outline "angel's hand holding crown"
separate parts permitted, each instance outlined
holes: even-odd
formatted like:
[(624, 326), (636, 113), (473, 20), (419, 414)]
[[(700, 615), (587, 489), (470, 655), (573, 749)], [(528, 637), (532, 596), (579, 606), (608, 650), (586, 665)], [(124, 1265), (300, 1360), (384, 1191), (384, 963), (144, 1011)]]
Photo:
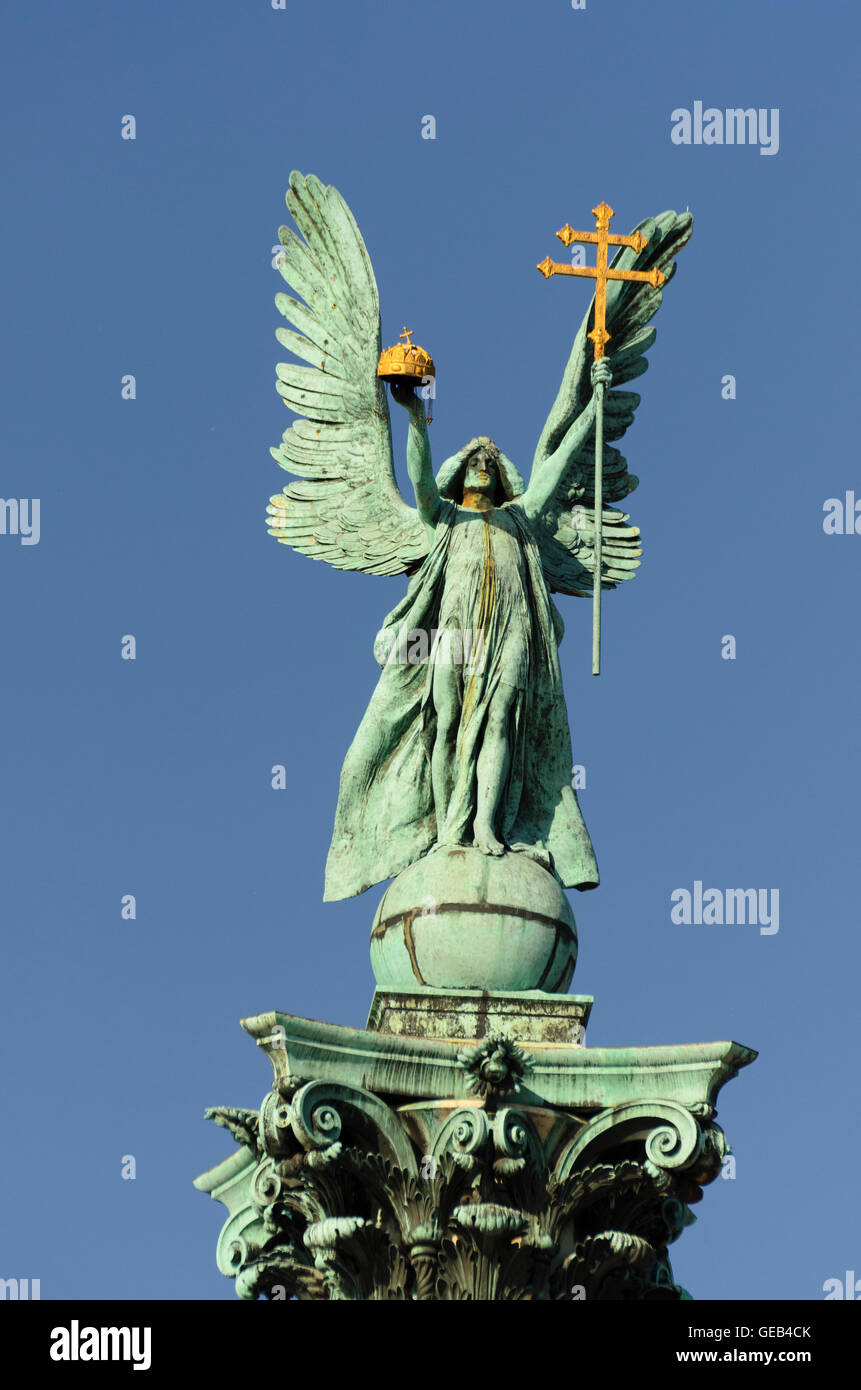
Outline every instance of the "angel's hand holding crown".
[(390, 383), (392, 397), (399, 404), (408, 410), (414, 418), (423, 417), (423, 402), (416, 394), (412, 383), (409, 379), (395, 380)]

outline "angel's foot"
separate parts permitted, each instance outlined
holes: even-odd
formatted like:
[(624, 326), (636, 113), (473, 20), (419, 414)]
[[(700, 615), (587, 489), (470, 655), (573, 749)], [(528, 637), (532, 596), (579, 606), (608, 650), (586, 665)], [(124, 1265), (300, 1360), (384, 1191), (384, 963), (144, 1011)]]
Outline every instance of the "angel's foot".
[(490, 826), (476, 821), (474, 825), (474, 846), (485, 854), (493, 856), (502, 856), (505, 852), (505, 846), (494, 834)]

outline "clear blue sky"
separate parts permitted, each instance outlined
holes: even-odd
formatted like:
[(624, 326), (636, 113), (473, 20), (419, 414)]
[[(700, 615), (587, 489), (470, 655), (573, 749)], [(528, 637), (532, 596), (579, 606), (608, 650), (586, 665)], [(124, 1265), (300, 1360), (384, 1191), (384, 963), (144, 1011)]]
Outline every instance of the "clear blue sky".
[[(231, 1151), (233, 1141), (201, 1119), (206, 1104), (257, 1105), (271, 1077), (238, 1018), (273, 1008), (362, 1027), (373, 991), (367, 936), (380, 889), (341, 904), (320, 901), (340, 766), (376, 678), (371, 641), (404, 581), (340, 574), (275, 544), (263, 526), (267, 498), (287, 481), (268, 454), (289, 419), (274, 389), (277, 274), (270, 261), (290, 170), (312, 171), (344, 192), (376, 266), (387, 343), (408, 323), (439, 365), (432, 443), (437, 461), (486, 432), (526, 471), (588, 296), (584, 285), (535, 273), (564, 221), (588, 227), (591, 207), (606, 197), (621, 231), (667, 207), (694, 211), (695, 231), (666, 297), (626, 457), (642, 483), (630, 503), (647, 549), (637, 580), (605, 601), (604, 674), (590, 676), (590, 604), (565, 598), (562, 661), (577, 760), (588, 768), (581, 801), (602, 871), (601, 891), (573, 899), (582, 947), (574, 988), (595, 995), (590, 1045), (663, 1044), (734, 1038), (761, 1054), (724, 1092), (719, 1114), (737, 1155), (737, 1179), (716, 1181), (673, 1254), (677, 1277), (698, 1297), (821, 1299), (823, 1281), (861, 1266), (857, 1205), (859, 648), (860, 536), (823, 533), (823, 502), (861, 488), (855, 418), (858, 292), (856, 5), (608, 0), (411, 5), (254, 0), (46, 3), (4, 10), (1, 496), (41, 500), (40, 543), (0, 534), (5, 666), (2, 688), (3, 1117), (0, 1276), (40, 1278), (43, 1297), (234, 1297), (213, 1261), (222, 1214), (190, 1181)], [(673, 924), (669, 895), (694, 885), (779, 889), (780, 930)], [(779, 150), (672, 143), (671, 112), (694, 105), (780, 109)], [(274, 763), (287, 765), (288, 790), (270, 789)], [(119, 659), (123, 634), (137, 637), (137, 660)], [(136, 895), (136, 920), (121, 919), (121, 895)], [(436, 116), (437, 139), (419, 138), (423, 115)], [(721, 399), (723, 375), (736, 376), (737, 399)], [(721, 659), (723, 635), (737, 638), (737, 659)], [(136, 376), (136, 400), (120, 398), (125, 373)], [(137, 1158), (136, 1180), (120, 1177), (124, 1154)], [(136, 141), (120, 139), (126, 114), (136, 116)]]

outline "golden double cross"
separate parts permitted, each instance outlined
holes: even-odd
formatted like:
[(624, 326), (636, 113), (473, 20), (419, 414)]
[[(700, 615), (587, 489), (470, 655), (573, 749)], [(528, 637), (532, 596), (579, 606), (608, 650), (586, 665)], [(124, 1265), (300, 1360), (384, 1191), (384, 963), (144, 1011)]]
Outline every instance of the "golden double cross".
[(611, 337), (606, 329), (606, 286), (608, 280), (649, 282), (656, 289), (664, 283), (666, 277), (655, 266), (648, 272), (618, 270), (608, 267), (608, 246), (628, 246), (638, 254), (649, 242), (639, 231), (630, 236), (612, 235), (609, 230), (610, 219), (614, 216), (614, 211), (605, 201), (592, 210), (596, 220), (596, 230), (592, 232), (577, 232), (567, 224), (556, 234), (566, 247), (575, 242), (596, 244), (596, 267), (576, 266), (552, 261), (549, 256), (536, 267), (547, 278), (555, 274), (560, 274), (592, 278), (596, 280), (595, 301), (595, 320), (593, 330), (587, 335), (594, 343), (594, 360), (598, 360), (604, 357), (604, 347)]
[[(554, 273), (594, 279), (596, 283), (594, 325), (588, 336), (593, 341), (595, 362), (603, 358), (605, 346), (611, 337), (606, 328), (606, 288), (608, 280), (648, 282), (656, 289), (666, 281), (663, 273), (655, 266), (648, 272), (613, 269), (608, 266), (608, 246), (626, 246), (638, 253), (648, 245), (648, 240), (638, 231), (631, 236), (614, 235), (608, 230), (614, 211), (605, 201), (593, 209), (597, 229), (593, 232), (577, 232), (567, 224), (555, 234), (567, 247), (576, 242), (596, 244), (596, 267), (556, 263), (548, 257), (536, 267), (548, 280)], [(603, 418), (604, 382), (598, 382), (595, 387), (596, 406), (595, 425), (593, 621), (592, 671), (596, 676), (600, 673), (601, 621), (601, 592), (603, 569)]]

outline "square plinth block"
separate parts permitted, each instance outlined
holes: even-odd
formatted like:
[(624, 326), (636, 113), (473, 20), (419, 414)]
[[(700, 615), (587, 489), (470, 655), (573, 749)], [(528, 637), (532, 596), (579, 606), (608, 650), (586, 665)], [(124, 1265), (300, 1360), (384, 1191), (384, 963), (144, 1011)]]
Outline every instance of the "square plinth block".
[(471, 1040), (483, 1038), (489, 1033), (503, 1033), (526, 1042), (562, 1043), (575, 1046), (581, 1044), (593, 1003), (593, 996), (549, 994), (542, 991), (500, 992), (476, 990), (447, 990), (418, 987), (407, 992), (376, 988), (367, 1023), (368, 1031), (418, 1038)]

